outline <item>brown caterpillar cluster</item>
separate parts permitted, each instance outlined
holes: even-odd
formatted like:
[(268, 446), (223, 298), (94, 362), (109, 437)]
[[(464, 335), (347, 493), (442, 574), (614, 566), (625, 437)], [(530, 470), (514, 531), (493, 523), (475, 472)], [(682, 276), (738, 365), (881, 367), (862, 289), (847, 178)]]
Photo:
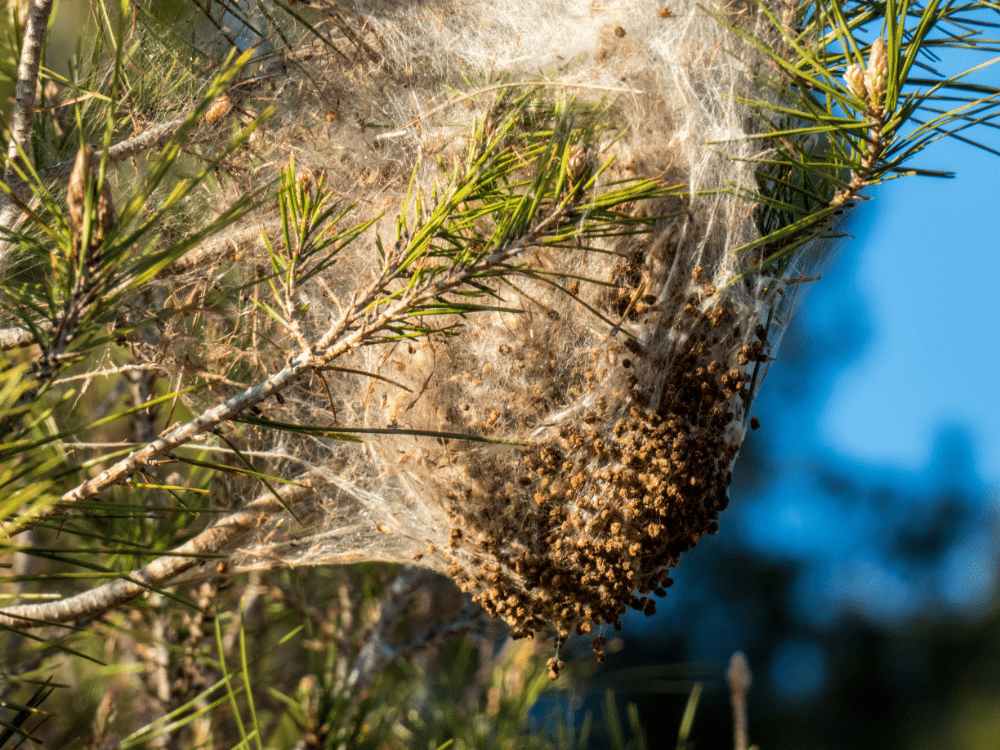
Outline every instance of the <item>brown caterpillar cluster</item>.
[[(510, 461), (481, 456), (475, 481), (449, 491), (447, 509), (453, 525), (444, 554), (448, 573), (490, 613), (511, 625), (515, 637), (528, 637), (555, 627), (559, 644), (571, 634), (590, 634), (602, 623), (621, 628), (620, 617), (630, 607), (652, 616), (657, 608), (650, 594), (663, 595), (672, 582), (668, 572), (702, 535), (717, 533), (719, 513), (727, 507), (730, 469), (742, 439), (742, 422), (749, 390), (749, 366), (766, 358), (761, 340), (743, 345), (742, 333), (724, 299), (705, 305), (705, 299), (719, 296), (696, 267), (694, 291), (674, 299), (673, 329), (690, 334), (667, 363), (634, 338), (611, 352), (613, 367), (602, 367), (609, 353), (594, 354), (580, 386), (562, 397), (591, 405), (574, 420), (563, 420), (556, 436), (523, 452), (511, 468)], [(664, 314), (664, 305), (649, 304), (635, 313), (636, 318)], [(607, 640), (600, 635), (592, 643), (600, 659)]]

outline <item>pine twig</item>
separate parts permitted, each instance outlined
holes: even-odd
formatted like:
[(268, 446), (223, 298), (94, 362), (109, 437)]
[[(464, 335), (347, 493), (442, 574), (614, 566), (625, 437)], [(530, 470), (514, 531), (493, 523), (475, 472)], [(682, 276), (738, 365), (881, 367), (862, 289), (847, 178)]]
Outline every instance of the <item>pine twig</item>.
[(58, 601), (10, 607), (0, 610), (0, 627), (14, 627), (22, 630), (48, 624), (74, 622), (99, 616), (140, 596), (149, 590), (168, 586), (181, 575), (204, 561), (209, 556), (236, 543), (243, 536), (250, 532), (269, 516), (282, 510), (283, 504), (298, 502), (314, 490), (308, 483), (302, 482), (297, 485), (286, 486), (279, 491), (280, 499), (268, 492), (245, 508), (223, 518), (184, 544), (124, 578), (113, 581), (90, 590)]
[(729, 684), (731, 703), (733, 714), (734, 750), (748, 750), (748, 738), (746, 696), (752, 682), (751, 674), (747, 658), (743, 653), (738, 651), (732, 656), (727, 674), (727, 680)]
[[(53, 5), (53, 0), (34, 0), (28, 17), (18, 69), (18, 79), (12, 116), (11, 139), (8, 145), (7, 162), (2, 181), (22, 200), (27, 200), (30, 192), (25, 182), (20, 178), (16, 166), (21, 160), (21, 156), (30, 163), (33, 159), (31, 137), (36, 91), (41, 54)], [(23, 212), (6, 194), (0, 203), (0, 229), (15, 230), (23, 219)], [(14, 244), (5, 239), (0, 239), (0, 279), (4, 275), (6, 260)]]
[[(120, 161), (147, 150), (161, 146), (184, 124), (186, 118), (172, 120), (152, 127), (143, 132), (112, 145), (108, 149), (108, 164)], [(68, 178), (74, 166), (75, 157), (39, 171), (39, 177), (43, 182), (50, 183), (60, 179)], [(94, 155), (95, 164), (103, 158), (103, 151), (97, 150)]]
[[(25, 328), (15, 327), (0, 329), (0, 350), (4, 351), (31, 346), (37, 343), (36, 336), (34, 332)], [(40, 330), (51, 333), (55, 330), (55, 326), (49, 321), (40, 321), (37, 325)]]
[(359, 699), (378, 676), (394, 661), (413, 654), (444, 638), (476, 628), (477, 618), (486, 613), (465, 596), (465, 606), (443, 626), (427, 628), (403, 643), (393, 643), (391, 638), (412, 594), (433, 579), (434, 572), (405, 565), (391, 585), (388, 593), (383, 597), (378, 619), (360, 651), (346, 680), (346, 688)]
[(3, 177), (5, 183), (12, 186), (17, 180), (17, 171), (15, 165), (22, 155), (29, 163), (32, 159), (31, 131), (34, 113), (36, 91), (41, 54), (46, 34), (49, 17), (53, 6), (53, 0), (33, 0), (24, 36), (20, 62), (18, 68), (18, 81), (16, 86), (14, 108), (12, 116), (11, 141), (8, 146), (8, 161)]
[(387, 593), (381, 600), (381, 608), (378, 619), (360, 651), (346, 682), (346, 686), (349, 691), (360, 693), (370, 684), (372, 678), (383, 670), (395, 657), (395, 652), (391, 644), (392, 636), (409, 600), (410, 595), (430, 578), (430, 572), (411, 566), (404, 566), (391, 584)]

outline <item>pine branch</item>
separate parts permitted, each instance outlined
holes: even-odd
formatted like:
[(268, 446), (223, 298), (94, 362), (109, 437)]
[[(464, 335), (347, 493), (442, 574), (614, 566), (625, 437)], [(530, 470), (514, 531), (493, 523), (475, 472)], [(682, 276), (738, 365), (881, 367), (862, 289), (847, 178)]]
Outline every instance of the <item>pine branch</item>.
[(300, 501), (313, 490), (307, 483), (283, 488), (277, 498), (269, 493), (250, 503), (243, 509), (225, 517), (181, 546), (127, 576), (71, 597), (52, 602), (17, 606), (0, 609), (0, 625), (24, 630), (49, 624), (76, 622), (100, 616), (150, 591), (170, 586), (183, 574), (235, 544), (259, 525), (265, 519), (289, 504)]
[[(21, 51), (12, 117), (11, 137), (7, 153), (7, 163), (3, 175), (3, 181), (22, 202), (26, 202), (31, 194), (29, 186), (21, 179), (17, 165), (22, 164), (22, 170), (33, 162), (33, 152), (31, 140), (39, 66), (54, 0), (32, 0)], [(0, 200), (0, 229), (14, 231), (24, 219), (22, 210), (5, 194)], [(7, 258), (14, 246), (6, 237), (0, 237), (0, 279), (5, 275)]]
[[(30, 164), (34, 158), (30, 135), (34, 118), (35, 100), (40, 61), (46, 36), (48, 23), (54, 2), (50, 0), (33, 0), (25, 31), (18, 70), (18, 79), (15, 90), (15, 99), (11, 122), (11, 141), (8, 146), (7, 163), (3, 176), (3, 182), (9, 186), (18, 184), (18, 174), (14, 165), (23, 160), (23, 164)], [(28, 197), (23, 184), (17, 192), (23, 197)], [(6, 221), (1, 226), (10, 226)]]
[(406, 610), (410, 598), (420, 587), (429, 585), (433, 579), (433, 573), (413, 566), (403, 566), (392, 583), (388, 593), (382, 598), (379, 617), (358, 653), (345, 682), (346, 689), (359, 699), (369, 691), (373, 683), (393, 662), (427, 648), (434, 643), (471, 630), (482, 625), (483, 610), (465, 599), (463, 609), (444, 626), (429, 628), (401, 643), (395, 642), (394, 636), (400, 620)]
[[(185, 117), (152, 126), (141, 133), (114, 144), (108, 149), (107, 161), (110, 165), (147, 151), (158, 148), (168, 141), (189, 118)], [(75, 157), (39, 171), (38, 175), (42, 184), (51, 184), (59, 180), (69, 178), (75, 162)], [(94, 160), (99, 161), (105, 158), (102, 150), (95, 150)]]

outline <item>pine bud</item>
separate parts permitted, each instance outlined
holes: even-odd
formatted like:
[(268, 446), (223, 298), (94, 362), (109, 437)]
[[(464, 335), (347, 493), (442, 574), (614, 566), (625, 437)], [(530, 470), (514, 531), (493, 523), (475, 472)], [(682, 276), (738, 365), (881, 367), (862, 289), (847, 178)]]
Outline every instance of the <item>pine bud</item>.
[(872, 42), (865, 78), (865, 82), (872, 104), (880, 106), (883, 102), (888, 74), (886, 43), (881, 37)]
[[(67, 197), (68, 220), (76, 245), (83, 231), (85, 220), (87, 182), (91, 180), (91, 190), (94, 190), (96, 153), (92, 145), (88, 144), (79, 151), (68, 182)], [(101, 242), (113, 226), (116, 216), (115, 210), (108, 182), (105, 180), (99, 196), (95, 195), (93, 201), (96, 210), (95, 219), (91, 226), (91, 238), (90, 243), (93, 248)]]
[(572, 144), (569, 149), (570, 153), (567, 165), (567, 172), (571, 184), (575, 186), (590, 179), (593, 175), (596, 165), (596, 149), (592, 144), (582, 147), (578, 144)]
[(209, 123), (214, 123), (222, 119), (229, 113), (232, 108), (232, 102), (228, 94), (223, 91), (212, 103), (206, 111), (203, 119)]
[(865, 83), (865, 73), (862, 67), (856, 63), (847, 68), (844, 74), (844, 79), (848, 89), (853, 96), (866, 102), (868, 94)]
[(85, 196), (87, 176), (94, 151), (89, 144), (79, 150), (75, 163), (68, 182), (67, 197), (68, 220), (72, 231), (75, 236), (81, 231), (84, 223), (85, 207)]

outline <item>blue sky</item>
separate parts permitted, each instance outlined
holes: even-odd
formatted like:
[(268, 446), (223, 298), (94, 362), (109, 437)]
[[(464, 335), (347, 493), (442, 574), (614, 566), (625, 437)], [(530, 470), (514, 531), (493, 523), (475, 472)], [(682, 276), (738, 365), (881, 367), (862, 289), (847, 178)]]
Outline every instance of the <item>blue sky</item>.
[[(985, 481), (1000, 486), (1000, 396), (991, 385), (1000, 368), (1000, 292), (996, 291), (1000, 268), (1000, 214), (997, 203), (1000, 158), (957, 142), (939, 142), (917, 157), (922, 166), (953, 169), (959, 173), (952, 181), (910, 176), (868, 191), (874, 198), (862, 207), (848, 228), (855, 236), (842, 251), (848, 268), (834, 271), (823, 283), (837, 288), (814, 291), (802, 311), (807, 326), (832, 315), (829, 306), (858, 305), (866, 326), (861, 352), (835, 376), (818, 417), (816, 439), (830, 449), (863, 462), (916, 470), (928, 464), (939, 429), (952, 425), (970, 430), (979, 471)], [(1000, 136), (992, 135), (993, 146), (1000, 149)]]
[[(880, 539), (952, 490), (962, 493), (982, 514), (1000, 515), (1000, 397), (989, 385), (1000, 368), (1000, 297), (995, 290), (1000, 264), (1000, 220), (994, 220), (995, 174), (1000, 173), (1000, 159), (962, 144), (938, 143), (918, 157), (920, 167), (957, 170), (954, 180), (906, 177), (866, 191), (871, 197), (843, 228), (851, 233), (824, 278), (812, 287), (793, 324), (802, 352), (780, 350), (754, 407), (761, 417), (772, 473), (760, 498), (747, 498), (737, 520), (742, 543), (765, 554), (804, 560), (810, 570), (801, 580), (799, 602), (815, 625), (848, 608), (888, 626), (929, 610), (975, 617), (995, 597), (998, 544), (994, 527), (978, 526), (962, 533), (945, 563), (926, 570), (908, 570), (888, 554)], [(823, 487), (822, 463), (850, 480), (851, 486), (843, 493), (852, 503)], [(894, 496), (883, 503), (871, 501), (886, 487)]]
[[(908, 176), (866, 189), (869, 200), (856, 207), (843, 229), (854, 236), (841, 241), (839, 252), (823, 279), (812, 287), (795, 321), (801, 352), (779, 352), (756, 405), (772, 424), (766, 439), (770, 458), (777, 468), (773, 483), (740, 521), (747, 545), (811, 561), (814, 566), (803, 589), (824, 594), (811, 596), (812, 612), (832, 614), (848, 606), (876, 621), (889, 622), (942, 606), (974, 616), (996, 596), (999, 547), (994, 526), (984, 526), (959, 535), (952, 555), (933, 571), (900, 570), (874, 539), (908, 519), (921, 503), (931, 504), (953, 489), (963, 494), (979, 513), (1000, 517), (1000, 396), (991, 386), (1000, 369), (1000, 213), (997, 209), (999, 157), (953, 139), (942, 139), (918, 154), (908, 166), (955, 171), (953, 180)], [(847, 508), (822, 486), (816, 463), (824, 462), (852, 479), (857, 505)], [(936, 66), (948, 76), (984, 61), (984, 57), (952, 52)], [(866, 505), (861, 496), (883, 487), (898, 493), (896, 510), (891, 503)], [(964, 134), (1000, 151), (1000, 130), (980, 128)], [(996, 86), (1000, 81), (1000, 64), (977, 73), (974, 82)], [(783, 368), (783, 356), (793, 359), (804, 356), (805, 366)], [(794, 379), (806, 377), (810, 382), (800, 387)]]
[[(991, 373), (1000, 373), (1000, 298), (996, 281), (1000, 267), (1000, 221), (996, 203), (1000, 157), (946, 137), (920, 153), (906, 166), (954, 171), (954, 180), (907, 176), (864, 191), (871, 199), (855, 209), (845, 229), (855, 236), (842, 242), (840, 255), (824, 280), (815, 286), (800, 313), (803, 330), (830, 337), (836, 325), (849, 324), (860, 348), (836, 373), (829, 373), (824, 402), (816, 406), (813, 448), (822, 448), (869, 466), (887, 466), (915, 472), (928, 465), (940, 430), (955, 427), (970, 431), (977, 468), (985, 483), (1000, 487), (1000, 399), (990, 389)], [(936, 61), (922, 55), (917, 62), (931, 65), (943, 76), (955, 75), (990, 59), (990, 55), (948, 50)], [(1000, 130), (980, 127), (962, 133), (1000, 151)], [(967, 81), (992, 86), (1000, 85), (1000, 62), (968, 76)], [(866, 35), (873, 36), (879, 29), (872, 24)]]

